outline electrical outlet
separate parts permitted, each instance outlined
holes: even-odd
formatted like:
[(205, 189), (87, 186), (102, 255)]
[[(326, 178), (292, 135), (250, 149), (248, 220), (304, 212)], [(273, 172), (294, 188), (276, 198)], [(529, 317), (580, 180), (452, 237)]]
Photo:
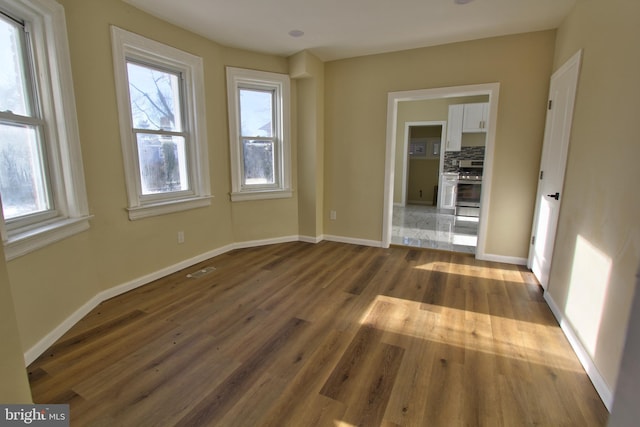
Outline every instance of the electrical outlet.
[(330, 213), (330, 220), (336, 220), (337, 216), (337, 214), (335, 210), (331, 210)]
[(177, 234), (177, 238), (178, 244), (180, 244), (184, 243), (185, 239), (184, 237), (184, 233), (183, 231), (179, 231)]

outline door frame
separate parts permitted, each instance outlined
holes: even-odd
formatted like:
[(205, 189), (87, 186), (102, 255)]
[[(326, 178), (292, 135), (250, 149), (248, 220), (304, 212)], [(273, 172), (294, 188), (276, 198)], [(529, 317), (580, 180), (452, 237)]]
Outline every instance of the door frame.
[(483, 176), (483, 182), (476, 254), (476, 259), (486, 259), (486, 247), (487, 221), (489, 210), (495, 141), (500, 83), (486, 83), (482, 84), (392, 92), (388, 92), (387, 109), (387, 124), (384, 191), (382, 240), (382, 247), (389, 248), (391, 241), (395, 168), (395, 162), (398, 106), (399, 102), (483, 95), (489, 95), (489, 112)]
[(407, 200), (407, 191), (409, 176), (409, 162), (408, 151), (410, 132), (410, 127), (434, 126), (432, 127), (439, 126), (442, 128), (441, 135), (441, 141), (439, 159), (439, 175), (443, 172), (444, 148), (442, 141), (446, 141), (446, 129), (447, 121), (416, 121), (414, 122), (405, 122), (404, 137), (403, 160), (402, 164), (403, 168), (402, 173), (402, 190), (400, 204), (402, 206), (406, 206)]

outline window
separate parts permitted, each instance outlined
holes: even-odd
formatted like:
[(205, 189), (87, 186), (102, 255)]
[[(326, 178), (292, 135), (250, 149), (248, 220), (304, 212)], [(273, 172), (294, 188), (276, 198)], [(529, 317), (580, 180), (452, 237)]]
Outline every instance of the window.
[(2, 235), (7, 259), (12, 259), (87, 229), (89, 220), (80, 148), (63, 7), (51, 0), (0, 0), (0, 115), (0, 197), (2, 201)]
[(232, 177), (232, 190), (231, 197), (233, 201), (291, 197), (290, 173), (289, 110), (289, 79), (287, 75), (227, 67), (227, 82), (229, 109), (230, 142)]
[(117, 96), (120, 116), (121, 138), (127, 186), (129, 219), (136, 219), (210, 205), (210, 191), (205, 121), (203, 64), (201, 58), (112, 26), (112, 33)]

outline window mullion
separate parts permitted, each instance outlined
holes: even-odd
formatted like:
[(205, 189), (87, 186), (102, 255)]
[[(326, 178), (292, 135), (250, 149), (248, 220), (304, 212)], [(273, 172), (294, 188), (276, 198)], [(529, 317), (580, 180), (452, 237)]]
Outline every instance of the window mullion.
[(28, 77), (29, 81), (28, 88), (28, 95), (31, 117), (42, 117), (42, 113), (41, 104), (39, 98), (39, 93), (38, 82), (36, 77), (37, 73), (36, 60), (33, 49), (33, 41), (32, 41), (30, 25), (26, 22), (22, 34), (21, 41), (25, 54), (25, 73)]
[(46, 121), (41, 118), (37, 117), (32, 117), (19, 115), (7, 112), (0, 112), (0, 122), (8, 124), (22, 125), (35, 126), (44, 126)]
[(250, 136), (240, 136), (240, 140), (262, 141), (269, 141), (274, 142), (274, 143), (278, 141), (278, 137), (270, 137)]
[(181, 132), (165, 130), (155, 130), (149, 129), (133, 128), (134, 135), (135, 134), (151, 134), (161, 136), (169, 135), (172, 136), (177, 136), (186, 138), (187, 136), (187, 132)]

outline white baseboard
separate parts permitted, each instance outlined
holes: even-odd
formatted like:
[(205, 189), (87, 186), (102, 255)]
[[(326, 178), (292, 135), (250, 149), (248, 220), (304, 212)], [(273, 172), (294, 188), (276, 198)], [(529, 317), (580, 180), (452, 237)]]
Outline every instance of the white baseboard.
[(324, 235), (324, 240), (342, 243), (352, 244), (365, 246), (378, 247), (382, 247), (382, 242), (378, 241), (363, 239), (351, 238), (342, 236), (328, 235)]
[(274, 244), (285, 243), (292, 242), (300, 240), (299, 236), (295, 235), (291, 236), (288, 236), (276, 238), (257, 240), (248, 241), (236, 243), (232, 245), (232, 249), (236, 249), (256, 247), (269, 245)]
[(24, 354), (25, 365), (27, 366), (33, 362), (80, 320), (104, 300), (100, 298), (100, 292), (84, 304), (33, 346), (28, 350)]
[(506, 256), (491, 254), (477, 254), (476, 257), (477, 259), (487, 261), (491, 261), (504, 263), (518, 265), (527, 265), (527, 258), (516, 257)]
[(545, 291), (544, 298), (560, 325), (561, 328), (595, 388), (607, 409), (611, 412), (613, 401), (613, 394), (611, 389), (599, 372), (591, 357), (581, 342), (571, 325), (557, 305), (550, 294)]
[(227, 245), (207, 252), (135, 279), (100, 292), (84, 304), (33, 346), (25, 352), (24, 356), (26, 365), (30, 364), (34, 361), (67, 332), (74, 325), (102, 302), (132, 290), (190, 266), (230, 251), (236, 248), (236, 245)]
[(135, 279), (100, 292), (84, 304), (24, 353), (25, 362), (27, 366), (33, 362), (80, 320), (102, 302), (152, 282), (156, 280), (206, 260), (236, 249), (262, 246), (272, 244), (289, 242), (301, 240), (296, 235), (279, 238), (249, 241), (226, 245), (172, 265)]
[(309, 236), (305, 236), (301, 235), (300, 237), (299, 235), (299, 241), (305, 242), (308, 243), (312, 243), (316, 244), (319, 243), (324, 240), (324, 235), (316, 236), (317, 237)]

